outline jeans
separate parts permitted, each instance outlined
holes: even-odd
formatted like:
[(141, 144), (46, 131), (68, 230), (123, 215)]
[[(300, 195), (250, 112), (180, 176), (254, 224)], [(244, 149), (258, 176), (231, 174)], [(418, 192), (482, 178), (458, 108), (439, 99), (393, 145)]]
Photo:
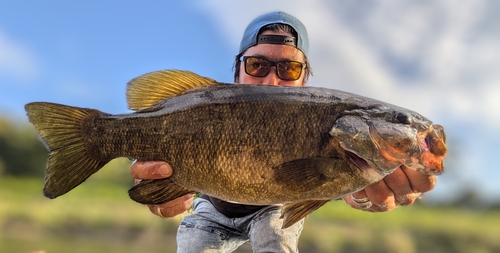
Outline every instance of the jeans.
[(178, 230), (177, 237), (178, 253), (184, 253), (231, 252), (235, 250), (246, 241), (250, 240), (252, 244), (252, 248), (254, 252), (298, 252), (298, 239), (303, 227), (304, 219), (298, 222), (286, 229), (281, 229), (282, 223), (280, 206), (272, 206), (266, 207), (252, 214), (239, 218), (229, 218), (220, 213), (207, 199), (197, 198), (194, 202), (194, 213), (190, 215), (185, 216)]

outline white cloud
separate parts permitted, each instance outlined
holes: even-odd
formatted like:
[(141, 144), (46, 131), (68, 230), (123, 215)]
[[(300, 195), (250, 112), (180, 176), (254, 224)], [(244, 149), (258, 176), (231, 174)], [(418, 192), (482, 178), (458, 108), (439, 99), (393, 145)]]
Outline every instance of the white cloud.
[[(412, 108), (432, 118), (436, 115), (448, 114), (459, 122), (484, 122), (482, 127), (494, 134), (500, 124), (500, 100), (494, 98), (500, 96), (499, 89), (495, 88), (500, 82), (500, 25), (500, 20), (496, 14), (498, 10), (490, 7), (491, 2), (470, 0), (458, 3), (452, 1), (378, 1), (376, 6), (358, 16), (355, 11), (352, 17), (343, 16), (341, 20), (343, 26), (335, 29), (336, 33), (347, 28), (353, 36), (350, 45), (354, 51), (360, 52), (366, 57), (350, 69), (365, 76), (364, 80), (352, 76), (348, 83), (368, 88), (354, 91), (362, 93), (369, 91), (372, 96), (407, 107)], [(331, 8), (330, 16), (338, 15), (341, 11)], [(381, 85), (377, 82), (384, 82), (383, 75), (388, 77), (384, 79), (389, 84)], [(372, 87), (377, 87), (378, 92), (372, 93)], [(318, 20), (328, 20), (327, 14)], [(407, 64), (407, 69), (402, 72), (399, 70)], [(359, 7), (352, 6), (350, 12)], [(403, 73), (409, 69), (410, 73)], [(366, 61), (371, 58), (375, 60)], [(344, 32), (339, 33), (344, 36)]]
[[(40, 66), (34, 54), (27, 46), (23, 45), (0, 30), (0, 75), (19, 81), (28, 82), (33, 80), (41, 74)], [(6, 85), (5, 83), (0, 85)]]

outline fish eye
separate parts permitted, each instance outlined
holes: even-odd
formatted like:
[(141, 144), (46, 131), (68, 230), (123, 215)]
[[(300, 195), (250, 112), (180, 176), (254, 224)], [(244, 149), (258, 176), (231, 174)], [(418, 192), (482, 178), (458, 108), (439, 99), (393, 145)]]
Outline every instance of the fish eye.
[(412, 122), (412, 120), (411, 115), (410, 115), (406, 113), (398, 112), (395, 116), (396, 121), (403, 124), (411, 124)]

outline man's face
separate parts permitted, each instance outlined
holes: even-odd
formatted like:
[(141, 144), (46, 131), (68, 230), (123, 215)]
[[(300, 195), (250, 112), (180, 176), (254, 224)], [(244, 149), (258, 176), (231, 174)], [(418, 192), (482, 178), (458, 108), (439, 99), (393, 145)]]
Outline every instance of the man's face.
[[(297, 61), (303, 63), (305, 62), (304, 55), (301, 51), (294, 47), (289, 45), (267, 44), (258, 44), (258, 45), (251, 47), (245, 52), (243, 56), (255, 56), (264, 58), (273, 61), (281, 61), (285, 60), (292, 61)], [(244, 63), (242, 60), (240, 67), (240, 71), (238, 83), (247, 84), (259, 84), (279, 86), (304, 86), (305, 71), (303, 69), (299, 79), (292, 81), (286, 81), (279, 78), (276, 73), (276, 67), (272, 67), (270, 72), (264, 77), (256, 77), (248, 75), (245, 71)], [(264, 35), (276, 35), (293, 36), (288, 33), (278, 33), (270, 31), (266, 31), (261, 34)]]

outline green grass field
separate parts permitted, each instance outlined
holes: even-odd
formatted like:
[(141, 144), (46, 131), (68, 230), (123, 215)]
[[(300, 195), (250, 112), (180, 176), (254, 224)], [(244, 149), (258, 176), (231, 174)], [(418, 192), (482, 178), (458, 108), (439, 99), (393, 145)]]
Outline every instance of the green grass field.
[[(163, 220), (151, 214), (147, 208), (130, 200), (127, 194), (128, 186), (126, 180), (119, 183), (98, 178), (89, 180), (69, 193), (54, 200), (47, 199), (42, 194), (43, 183), (41, 179), (25, 179), (0, 177), (0, 252), (21, 253), (42, 252), (46, 253), (61, 252), (175, 252), (175, 233), (181, 217)], [(404, 207), (385, 213), (370, 213), (354, 210), (341, 201), (334, 201), (324, 206), (307, 218), (299, 246), (302, 252), (465, 252), (469, 253), (500, 252), (500, 210), (469, 210), (419, 205)], [(118, 178), (127, 178), (128, 171), (124, 170)], [(247, 252), (247, 245), (238, 252)]]

